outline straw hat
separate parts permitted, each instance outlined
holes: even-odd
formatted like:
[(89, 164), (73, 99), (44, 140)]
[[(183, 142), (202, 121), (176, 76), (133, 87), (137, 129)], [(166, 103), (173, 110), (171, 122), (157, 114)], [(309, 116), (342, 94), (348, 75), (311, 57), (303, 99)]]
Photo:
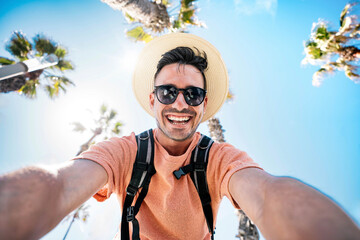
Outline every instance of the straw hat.
[(132, 84), (136, 99), (145, 110), (147, 112), (152, 116), (154, 116), (154, 114), (150, 107), (149, 100), (149, 95), (154, 89), (154, 76), (157, 69), (157, 65), (163, 54), (177, 47), (183, 46), (184, 47), (196, 48), (202, 52), (203, 51), (207, 54), (208, 66), (204, 73), (206, 78), (207, 94), (208, 97), (207, 108), (202, 121), (206, 121), (217, 113), (225, 101), (228, 93), (228, 75), (226, 67), (220, 54), (215, 47), (205, 40), (192, 34), (184, 33), (171, 33), (154, 39), (145, 46), (140, 55), (133, 75), (133, 84)]

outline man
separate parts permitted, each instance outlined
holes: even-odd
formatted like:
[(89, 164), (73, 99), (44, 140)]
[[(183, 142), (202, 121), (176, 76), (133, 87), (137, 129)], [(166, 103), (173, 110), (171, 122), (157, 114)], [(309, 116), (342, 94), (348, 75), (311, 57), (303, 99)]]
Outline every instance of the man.
[[(198, 125), (212, 116), (218, 111), (226, 98), (228, 87), (227, 71), (219, 53), (214, 47), (203, 39), (190, 34), (178, 33), (160, 37), (152, 41), (146, 46), (141, 55), (133, 77), (133, 88), (137, 99), (143, 108), (155, 118), (158, 128), (154, 130), (155, 150), (154, 162), (156, 173), (151, 180), (148, 193), (142, 204), (138, 215), (141, 239), (210, 239), (199, 197), (189, 175), (177, 180), (172, 172), (189, 163), (191, 153), (200, 138), (200, 134), (196, 132)], [(0, 239), (37, 239), (52, 229), (70, 212), (96, 193), (95, 197), (99, 200), (104, 200), (113, 192), (118, 195), (119, 203), (122, 208), (126, 193), (126, 188), (130, 180), (137, 149), (134, 134), (126, 137), (112, 139), (95, 145), (74, 160), (52, 168), (31, 167), (0, 177)], [(236, 149), (229, 144), (214, 143), (209, 152), (209, 162), (207, 168), (207, 178), (215, 224), (219, 204), (222, 197), (227, 196), (235, 207), (241, 207), (259, 228), (266, 239), (360, 239), (360, 229), (340, 208), (324, 195), (299, 181), (289, 178), (272, 176), (261, 169), (246, 153)]]

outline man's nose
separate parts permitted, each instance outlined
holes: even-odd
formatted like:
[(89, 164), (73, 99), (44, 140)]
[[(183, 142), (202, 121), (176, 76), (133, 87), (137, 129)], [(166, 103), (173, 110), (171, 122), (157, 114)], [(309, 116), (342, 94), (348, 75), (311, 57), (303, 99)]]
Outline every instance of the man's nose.
[(184, 96), (182, 92), (178, 92), (180, 93), (178, 94), (177, 98), (173, 104), (173, 108), (174, 108), (180, 111), (183, 109), (189, 108), (188, 107), (188, 105), (185, 100)]

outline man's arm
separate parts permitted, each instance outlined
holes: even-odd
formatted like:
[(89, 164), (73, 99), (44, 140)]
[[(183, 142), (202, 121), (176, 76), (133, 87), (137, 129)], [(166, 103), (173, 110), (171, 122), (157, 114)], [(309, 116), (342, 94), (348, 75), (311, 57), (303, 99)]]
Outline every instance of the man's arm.
[(254, 168), (248, 168), (236, 172), (231, 178), (229, 184), (229, 190), (231, 195), (243, 210), (258, 227), (266, 239), (274, 239), (278, 240), (285, 239), (316, 239), (333, 240), (344, 239), (360, 239), (360, 229), (343, 210), (327, 197), (309, 186), (291, 178), (285, 177), (275, 177), (261, 170)]
[(77, 160), (68, 162), (56, 167), (28, 167), (0, 177), (0, 239), (38, 239), (44, 235), (57, 225), (65, 216), (78, 207), (100, 189), (107, 182), (107, 174), (104, 168), (94, 162), (87, 160)]

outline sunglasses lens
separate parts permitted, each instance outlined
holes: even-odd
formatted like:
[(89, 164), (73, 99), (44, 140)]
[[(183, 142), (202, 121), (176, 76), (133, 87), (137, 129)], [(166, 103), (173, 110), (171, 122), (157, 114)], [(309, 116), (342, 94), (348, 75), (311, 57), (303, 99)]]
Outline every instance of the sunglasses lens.
[(160, 86), (155, 87), (155, 93), (158, 99), (162, 104), (166, 104), (166, 105), (174, 103), (178, 95), (179, 91), (183, 91), (186, 103), (191, 106), (196, 106), (200, 105), (203, 101), (205, 97), (206, 91), (200, 88), (196, 87), (191, 87), (184, 89), (177, 89), (176, 87), (169, 85), (164, 85)]
[(185, 95), (185, 100), (188, 104), (192, 106), (196, 106), (200, 105), (203, 101), (205, 96), (205, 92), (203, 89), (195, 87), (189, 87), (191, 88), (187, 88), (184, 95)]
[(176, 88), (172, 86), (160, 86), (156, 88), (156, 92), (158, 100), (162, 103), (165, 104), (169, 104), (173, 103), (176, 99), (178, 94), (178, 92)]

